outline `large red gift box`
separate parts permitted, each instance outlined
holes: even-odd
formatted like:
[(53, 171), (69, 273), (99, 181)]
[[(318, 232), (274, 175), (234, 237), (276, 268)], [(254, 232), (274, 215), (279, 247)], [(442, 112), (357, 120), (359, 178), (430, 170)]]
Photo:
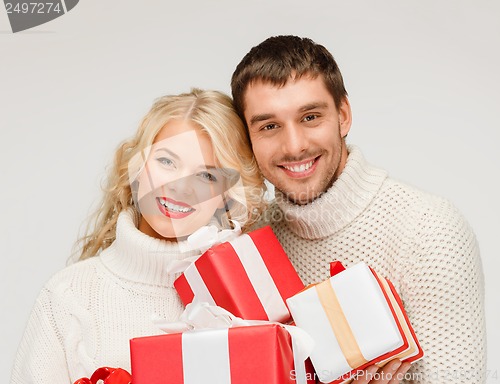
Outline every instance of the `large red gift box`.
[(304, 288), (303, 284), (269, 225), (262, 228), (240, 236), (233, 240), (215, 246), (209, 249), (184, 271), (174, 284), (181, 299), (185, 305), (193, 301), (195, 295), (196, 300), (219, 306), (244, 319), (273, 321), (285, 323), (290, 320), (290, 314), (285, 301)]
[[(296, 374), (290, 334), (282, 326), (275, 324), (237, 327), (226, 329), (210, 329), (163, 335), (137, 338), (130, 340), (133, 384), (139, 384), (252, 384), (256, 383), (279, 384), (296, 383)], [(307, 384), (315, 383), (313, 367), (307, 364)]]

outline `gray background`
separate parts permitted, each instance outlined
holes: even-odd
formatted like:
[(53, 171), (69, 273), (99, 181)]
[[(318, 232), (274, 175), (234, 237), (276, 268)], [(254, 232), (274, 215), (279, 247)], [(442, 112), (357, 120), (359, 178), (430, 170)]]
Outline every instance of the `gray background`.
[(371, 163), (388, 169), (391, 176), (452, 200), (467, 217), (479, 239), (486, 279), (489, 370), (500, 371), (500, 316), (497, 293), (500, 287), (498, 251), (500, 186), (497, 180), (500, 157), (496, 148), (500, 142), (499, 94), (500, 84), (500, 2), (480, 0), (345, 1), (162, 1), (84, 0), (65, 16), (28, 31), (12, 35), (5, 10), (0, 9), (0, 153), (2, 182), (0, 192), (1, 322), (2, 357), (0, 361), (0, 382), (7, 382), (13, 358), (34, 300), (45, 281), (65, 264), (83, 222), (100, 197), (100, 185), (118, 142), (132, 134), (155, 97), (185, 91), (194, 86), (229, 91), (230, 74), (247, 50), (272, 34), (296, 34), (311, 37), (332, 51), (342, 69), (355, 118), (347, 141), (359, 145)]

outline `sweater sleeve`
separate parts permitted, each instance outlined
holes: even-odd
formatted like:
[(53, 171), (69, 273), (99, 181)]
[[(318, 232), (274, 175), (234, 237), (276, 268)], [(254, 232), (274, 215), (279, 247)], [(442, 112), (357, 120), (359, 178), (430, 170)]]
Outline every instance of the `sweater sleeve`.
[(478, 245), (471, 229), (459, 212), (447, 201), (441, 200), (438, 205), (432, 204), (433, 208), (426, 210), (420, 218), (414, 241), (416, 245), (410, 262), (408, 271), (401, 288), (406, 307), (425, 354), (423, 359), (415, 363), (409, 372), (414, 383), (484, 383), (486, 370), (486, 342), (484, 312), (484, 281)]
[(51, 293), (47, 289), (43, 289), (36, 301), (15, 358), (10, 384), (71, 384), (66, 362), (66, 358), (62, 340), (62, 336), (59, 332), (54, 314), (54, 303), (51, 299)]

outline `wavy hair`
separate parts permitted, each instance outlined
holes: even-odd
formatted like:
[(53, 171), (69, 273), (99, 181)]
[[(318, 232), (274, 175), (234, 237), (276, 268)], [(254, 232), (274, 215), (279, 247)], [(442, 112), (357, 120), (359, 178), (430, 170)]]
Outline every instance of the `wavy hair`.
[[(157, 99), (150, 110), (143, 119), (135, 135), (120, 144), (115, 154), (112, 167), (109, 172), (103, 189), (104, 195), (96, 212), (89, 218), (85, 233), (75, 244), (80, 260), (94, 256), (111, 245), (116, 237), (116, 227), (119, 214), (124, 210), (133, 209), (138, 218), (139, 212), (135, 206), (129, 170), (131, 166), (137, 169), (138, 165), (134, 165), (134, 159), (141, 158), (140, 153), (152, 145), (159, 131), (172, 119), (186, 119), (198, 125), (211, 139), (218, 166), (238, 171), (242, 180), (227, 191), (227, 198), (232, 202), (227, 207), (227, 215), (230, 219), (240, 221), (244, 230), (249, 228), (258, 218), (265, 206), (263, 197), (265, 186), (252, 152), (243, 123), (235, 111), (230, 97), (219, 91), (193, 89), (188, 93), (164, 96)], [(227, 220), (222, 225), (226, 227), (231, 225)]]

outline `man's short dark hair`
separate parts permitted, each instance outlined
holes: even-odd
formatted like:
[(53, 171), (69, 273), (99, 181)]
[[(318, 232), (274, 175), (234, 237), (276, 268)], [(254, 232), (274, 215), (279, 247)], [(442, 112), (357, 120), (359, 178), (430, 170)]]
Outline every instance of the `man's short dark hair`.
[(236, 67), (231, 80), (232, 94), (237, 112), (244, 121), (244, 94), (249, 84), (256, 81), (267, 82), (277, 86), (284, 86), (291, 77), (299, 78), (305, 75), (315, 77), (321, 75), (328, 90), (334, 99), (335, 104), (338, 110), (347, 94), (339, 68), (331, 53), (323, 46), (315, 43), (312, 39), (288, 35), (271, 37), (251, 49)]

